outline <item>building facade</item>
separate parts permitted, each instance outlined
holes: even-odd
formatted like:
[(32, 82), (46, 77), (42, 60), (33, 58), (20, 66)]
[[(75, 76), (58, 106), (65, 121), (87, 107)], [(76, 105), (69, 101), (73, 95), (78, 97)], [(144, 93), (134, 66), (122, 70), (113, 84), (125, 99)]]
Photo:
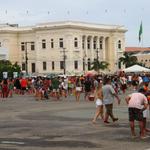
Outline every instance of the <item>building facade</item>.
[(125, 50), (125, 52), (130, 53), (137, 57), (139, 63), (143, 64), (144, 66), (150, 68), (150, 47), (126, 47)]
[(63, 22), (58, 22), (38, 24), (34, 26), (26, 27), (19, 27), (16, 25), (5, 24), (0, 26), (0, 48), (8, 50), (8, 59), (13, 63), (17, 62), (21, 66), (22, 70), (25, 70), (29, 73), (33, 74), (37, 74), (42, 73), (42, 74), (55, 73), (64, 73), (64, 71), (67, 73), (71, 72), (78, 73), (84, 72), (90, 70), (91, 64), (94, 60), (94, 59), (98, 59), (100, 61), (107, 61), (109, 64), (109, 71), (116, 71), (118, 68), (118, 60), (123, 54), (125, 50), (125, 32), (127, 31), (124, 26), (112, 25), (106, 25), (86, 23), (80, 22), (69, 21)]

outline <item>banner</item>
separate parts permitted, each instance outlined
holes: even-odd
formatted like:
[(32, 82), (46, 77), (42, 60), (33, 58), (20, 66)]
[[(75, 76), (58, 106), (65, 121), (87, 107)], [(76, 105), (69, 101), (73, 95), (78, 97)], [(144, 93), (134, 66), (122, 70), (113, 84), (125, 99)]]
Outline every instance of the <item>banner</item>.
[(8, 78), (8, 72), (3, 72), (3, 77), (4, 79)]
[(13, 78), (17, 78), (18, 76), (18, 72), (13, 72)]

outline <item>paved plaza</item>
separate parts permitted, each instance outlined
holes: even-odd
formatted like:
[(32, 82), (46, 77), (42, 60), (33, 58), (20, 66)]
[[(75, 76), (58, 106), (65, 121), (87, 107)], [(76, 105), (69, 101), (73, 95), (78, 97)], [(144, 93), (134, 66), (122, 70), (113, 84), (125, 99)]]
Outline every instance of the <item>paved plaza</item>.
[[(95, 110), (95, 106), (94, 102), (88, 101), (84, 101), (82, 98), (80, 103), (75, 102), (75, 97), (70, 95), (67, 99), (63, 98), (61, 101), (57, 101), (53, 98), (43, 101), (36, 101), (34, 97), (30, 95), (26, 95), (22, 96), (14, 95), (14, 97), (3, 100), (4, 101), (0, 100), (0, 150), (76, 150), (85, 150), (89, 149), (96, 150), (146, 150), (150, 149), (150, 138), (142, 140), (138, 137), (136, 139), (132, 139), (130, 136), (129, 122), (128, 121), (127, 107), (124, 101), (124, 95), (120, 95), (122, 100), (120, 107), (115, 103), (114, 110), (115, 117), (119, 117), (119, 121), (117, 122), (106, 125), (99, 119), (95, 125), (91, 121), (94, 115)], [(136, 129), (137, 135), (139, 132), (137, 122), (136, 125)], [(148, 121), (148, 125), (150, 128), (150, 121)]]

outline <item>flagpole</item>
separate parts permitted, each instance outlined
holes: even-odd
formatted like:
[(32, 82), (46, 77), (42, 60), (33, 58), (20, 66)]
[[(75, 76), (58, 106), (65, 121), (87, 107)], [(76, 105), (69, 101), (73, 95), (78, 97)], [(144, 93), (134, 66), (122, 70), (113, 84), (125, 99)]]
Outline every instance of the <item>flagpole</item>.
[(143, 49), (144, 39), (143, 36), (144, 38), (143, 33), (143, 21), (142, 24), (142, 47)]

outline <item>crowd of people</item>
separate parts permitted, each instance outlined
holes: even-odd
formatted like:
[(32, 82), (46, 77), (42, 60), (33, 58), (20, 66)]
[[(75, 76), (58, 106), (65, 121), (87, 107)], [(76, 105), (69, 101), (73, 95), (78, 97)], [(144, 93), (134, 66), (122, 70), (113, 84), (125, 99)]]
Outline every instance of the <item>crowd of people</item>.
[[(95, 124), (99, 116), (100, 116), (104, 123), (108, 124), (110, 123), (109, 118), (111, 118), (113, 122), (118, 121), (118, 118), (114, 116), (113, 111), (113, 107), (114, 99), (115, 97), (119, 105), (121, 101), (118, 95), (126, 93), (127, 88), (133, 89), (130, 94), (126, 97), (126, 101), (128, 105), (130, 126), (131, 132), (132, 137), (135, 137), (134, 121), (136, 120), (139, 121), (140, 131), (140, 137), (145, 139), (146, 134), (149, 130), (146, 125), (147, 123), (147, 118), (149, 113), (150, 95), (150, 90), (149, 86), (150, 76), (143, 74), (141, 75), (137, 74), (133, 74), (127, 75), (123, 72), (121, 72), (117, 75), (108, 75), (86, 76), (72, 76), (66, 77), (68, 76), (58, 77), (60, 76), (50, 78), (42, 77), (24, 78), (26, 77), (11, 79), (6, 79), (0, 80), (0, 99), (5, 100), (9, 97), (13, 97), (13, 94), (20, 94), (18, 95), (30, 94), (34, 96), (36, 100), (50, 100), (52, 96), (54, 100), (60, 100), (64, 99), (69, 96), (74, 96), (76, 101), (80, 103), (81, 97), (81, 93), (85, 94), (84, 95), (84, 100), (86, 101), (90, 100), (95, 101), (96, 107), (96, 111), (92, 121)], [(105, 115), (104, 112), (104, 105), (105, 107)]]
[[(139, 121), (140, 135), (140, 139), (144, 139), (150, 136), (146, 136), (150, 131), (147, 127), (147, 118), (149, 117), (150, 101), (150, 89), (149, 87), (150, 77), (146, 75), (135, 75), (135, 73), (132, 77), (131, 75), (127, 77), (124, 72), (117, 78), (112, 78), (108, 77), (104, 78), (103, 82), (103, 86), (100, 82), (95, 94), (96, 93), (95, 98), (96, 96), (96, 111), (95, 115), (93, 119), (93, 123), (97, 123), (95, 122), (100, 115), (104, 122), (105, 123), (110, 123), (108, 120), (109, 116), (111, 118), (113, 122), (117, 121), (119, 119), (114, 117), (113, 112), (113, 106), (114, 96), (118, 100), (118, 104), (120, 104), (120, 98), (118, 97), (118, 93), (121, 89), (123, 94), (124, 94), (127, 88), (132, 86), (132, 88), (130, 88), (131, 92), (129, 95), (127, 95), (125, 99), (128, 106), (129, 119), (131, 131), (131, 134), (132, 138), (138, 137), (136, 135), (135, 129), (135, 125), (134, 120)], [(104, 118), (103, 111), (103, 105), (105, 105), (105, 116)], [(115, 81), (120, 81), (118, 82)]]
[(15, 94), (23, 95), (26, 93), (33, 95), (34, 95), (36, 100), (42, 100), (51, 99), (51, 97), (53, 97), (57, 100), (58, 100), (62, 97), (66, 97), (65, 98), (70, 95), (74, 95), (77, 102), (79, 102), (81, 98), (80, 99), (80, 94), (83, 93), (85, 93), (84, 99), (87, 100), (90, 94), (90, 93), (94, 93), (94, 90), (97, 85), (96, 84), (100, 81), (98, 80), (102, 80), (102, 76), (92, 77), (87, 76), (87, 77), (82, 76), (80, 77), (73, 76), (69, 77), (64, 76), (62, 77), (57, 76), (57, 77), (48, 78), (44, 77), (25, 78), (5, 79), (1, 80), (0, 83), (0, 97), (3, 98), (12, 97), (14, 93)]

